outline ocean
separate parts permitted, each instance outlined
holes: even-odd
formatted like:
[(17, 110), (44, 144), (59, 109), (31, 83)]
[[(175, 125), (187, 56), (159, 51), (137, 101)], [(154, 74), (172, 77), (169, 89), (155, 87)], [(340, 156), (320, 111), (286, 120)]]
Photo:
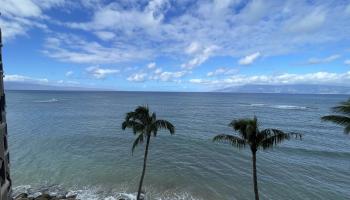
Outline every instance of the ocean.
[(77, 194), (80, 199), (105, 199), (112, 200), (121, 197), (128, 199), (134, 198), (141, 173), (144, 146), (138, 146), (133, 156), (131, 150), (134, 137), (130, 130), (122, 131), (121, 125), (126, 112), (132, 111), (137, 105), (148, 105), (152, 111), (156, 112), (158, 118), (167, 119), (176, 126), (176, 134), (171, 136), (167, 131), (159, 132), (157, 137), (151, 139), (149, 156), (144, 186), (148, 199), (177, 200), (183, 199), (218, 200), (253, 199), (252, 166), (250, 150), (236, 148), (226, 144), (213, 143), (212, 138), (217, 134), (225, 133), (234, 134), (227, 124), (234, 119), (257, 116), (260, 122), (261, 128), (277, 128), (287, 131), (294, 131), (304, 134), (302, 140), (290, 140), (275, 148), (257, 153), (258, 184), (261, 199), (278, 200), (284, 199), (293, 200), (302, 199), (335, 200), (350, 199), (350, 135), (343, 134), (342, 128), (333, 124), (321, 122), (320, 117), (330, 113), (330, 108), (340, 102), (349, 99), (347, 95), (312, 95), (264, 94), (196, 93), (138, 92), (71, 92), (49, 91), (6, 91), (8, 132), (11, 161), (11, 172), (14, 193), (44, 191), (55, 193), (66, 191)]

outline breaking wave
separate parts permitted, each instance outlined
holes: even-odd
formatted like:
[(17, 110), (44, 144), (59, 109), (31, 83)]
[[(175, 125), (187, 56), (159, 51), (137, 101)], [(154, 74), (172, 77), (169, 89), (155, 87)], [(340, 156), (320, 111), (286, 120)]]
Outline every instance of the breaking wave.
[(263, 104), (256, 103), (252, 104), (240, 104), (244, 106), (259, 107), (263, 107), (279, 109), (290, 110), (304, 110), (311, 109), (311, 108), (303, 106), (287, 105), (275, 105)]
[(33, 102), (37, 103), (52, 103), (60, 101), (59, 100), (55, 98), (51, 98), (53, 99), (43, 100), (39, 100)]
[[(100, 188), (88, 188), (68, 190), (63, 189), (63, 187), (56, 185), (46, 186), (38, 188), (33, 188), (29, 185), (18, 186), (13, 188), (13, 197), (15, 197), (22, 193), (27, 193), (29, 198), (34, 196), (34, 198), (39, 196), (43, 193), (46, 193), (52, 196), (62, 196), (67, 197), (72, 196), (76, 196), (76, 199), (83, 200), (122, 200), (120, 199), (127, 200), (136, 200), (137, 193), (132, 193), (124, 191), (116, 192), (111, 192), (113, 191), (108, 192)], [(184, 192), (170, 192), (166, 191), (162, 193), (158, 193), (151, 191), (149, 191), (144, 195), (146, 200), (201, 200), (200, 198), (196, 198), (188, 193)]]

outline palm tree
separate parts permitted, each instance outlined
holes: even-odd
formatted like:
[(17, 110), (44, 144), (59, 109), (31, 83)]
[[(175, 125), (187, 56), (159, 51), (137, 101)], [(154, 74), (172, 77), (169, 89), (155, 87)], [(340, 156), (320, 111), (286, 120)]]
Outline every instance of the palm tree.
[(124, 130), (128, 128), (132, 129), (134, 134), (136, 137), (132, 147), (132, 154), (136, 146), (143, 143), (144, 140), (146, 140), (146, 145), (144, 155), (143, 168), (141, 177), (138, 189), (137, 200), (140, 200), (141, 191), (146, 168), (146, 164), (148, 152), (150, 141), (152, 134), (155, 138), (159, 129), (165, 129), (169, 130), (170, 134), (175, 134), (175, 127), (169, 122), (165, 120), (157, 119), (155, 113), (150, 114), (148, 106), (138, 106), (135, 110), (126, 114), (125, 120), (122, 124), (122, 129)]
[(332, 108), (333, 112), (338, 113), (340, 114), (338, 115), (331, 115), (323, 116), (321, 119), (324, 121), (330, 121), (334, 123), (339, 125), (344, 126), (344, 133), (349, 134), (350, 132), (350, 99), (347, 100), (347, 101), (339, 103), (341, 104)]
[(242, 119), (234, 120), (228, 125), (231, 127), (236, 131), (237, 131), (239, 135), (233, 135), (221, 134), (214, 137), (212, 141), (227, 142), (230, 144), (239, 148), (245, 147), (248, 144), (252, 153), (253, 171), (253, 178), (255, 198), (257, 200), (259, 200), (257, 180), (256, 161), (256, 153), (259, 148), (264, 150), (272, 147), (285, 140), (289, 140), (291, 137), (293, 135), (301, 138), (301, 134), (293, 133), (287, 133), (277, 129), (265, 129), (260, 132), (259, 127), (258, 121), (256, 116), (252, 119)]

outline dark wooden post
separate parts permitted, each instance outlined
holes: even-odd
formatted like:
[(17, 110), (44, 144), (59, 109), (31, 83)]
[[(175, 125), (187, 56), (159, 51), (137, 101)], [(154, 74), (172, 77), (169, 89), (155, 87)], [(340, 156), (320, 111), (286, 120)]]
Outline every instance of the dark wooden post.
[(8, 138), (7, 132), (6, 113), (6, 109), (5, 111), (6, 106), (4, 86), (3, 78), (4, 76), (3, 70), (2, 49), (3, 44), (2, 41), (2, 37), (1, 26), (0, 28), (0, 200), (8, 200), (12, 199), (12, 195), (11, 194), (12, 190), (11, 186), (12, 186), (10, 177), (10, 173), (9, 164), (10, 164), (8, 144), (7, 140)]

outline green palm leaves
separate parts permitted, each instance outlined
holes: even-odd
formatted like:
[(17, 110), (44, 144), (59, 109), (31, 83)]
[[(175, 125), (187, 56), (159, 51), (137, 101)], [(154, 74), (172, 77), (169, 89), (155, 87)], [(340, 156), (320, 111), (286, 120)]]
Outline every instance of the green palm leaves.
[(136, 138), (132, 146), (132, 153), (136, 147), (141, 144), (146, 140), (146, 144), (144, 156), (143, 168), (140, 180), (138, 189), (137, 200), (142, 199), (141, 194), (143, 181), (146, 169), (146, 165), (151, 135), (156, 136), (159, 130), (163, 129), (168, 130), (171, 134), (175, 134), (175, 128), (170, 122), (166, 120), (158, 119), (157, 118), (155, 113), (150, 113), (148, 106), (139, 106), (133, 111), (126, 114), (124, 122), (122, 124), (122, 129), (124, 130), (127, 128), (131, 129), (136, 137)]
[(301, 134), (290, 132), (288, 133), (278, 129), (265, 129), (260, 131), (258, 121), (256, 116), (252, 119), (243, 119), (233, 120), (229, 125), (234, 131), (238, 132), (238, 135), (234, 135), (222, 134), (215, 136), (213, 139), (214, 142), (225, 142), (230, 144), (238, 148), (242, 148), (249, 144), (252, 154), (253, 170), (253, 178), (255, 198), (257, 200), (259, 200), (258, 188), (257, 181), (256, 158), (256, 153), (258, 149), (266, 149), (271, 148), (284, 141), (284, 140), (288, 140), (293, 137), (300, 138), (301, 140)]
[(301, 138), (301, 134), (290, 132), (287, 133), (277, 129), (265, 129), (260, 132), (259, 127), (258, 121), (256, 117), (252, 119), (244, 119), (234, 120), (228, 125), (238, 132), (238, 135), (233, 135), (221, 134), (214, 137), (212, 141), (219, 142), (225, 142), (229, 143), (234, 146), (239, 147), (237, 148), (245, 147), (245, 145), (249, 145), (252, 150), (257, 150), (260, 148), (265, 149), (270, 148), (284, 141), (284, 140), (288, 140), (293, 137)]
[(328, 115), (321, 118), (324, 121), (329, 121), (342, 126), (344, 127), (344, 133), (349, 134), (350, 132), (350, 98), (348, 101), (342, 102), (339, 105), (332, 108), (333, 112), (340, 114), (338, 115)]
[(150, 112), (148, 106), (139, 106), (133, 111), (126, 114), (124, 122), (122, 124), (122, 129), (125, 130), (126, 128), (130, 128), (136, 136), (136, 138), (133, 144), (132, 149), (132, 153), (136, 147), (140, 144), (142, 144), (144, 140), (148, 137), (153, 136), (151, 135), (156, 136), (159, 130), (163, 129), (167, 130), (171, 133), (169, 134), (174, 134), (175, 132), (175, 128), (171, 123), (166, 120), (157, 119), (155, 113), (150, 114)]

